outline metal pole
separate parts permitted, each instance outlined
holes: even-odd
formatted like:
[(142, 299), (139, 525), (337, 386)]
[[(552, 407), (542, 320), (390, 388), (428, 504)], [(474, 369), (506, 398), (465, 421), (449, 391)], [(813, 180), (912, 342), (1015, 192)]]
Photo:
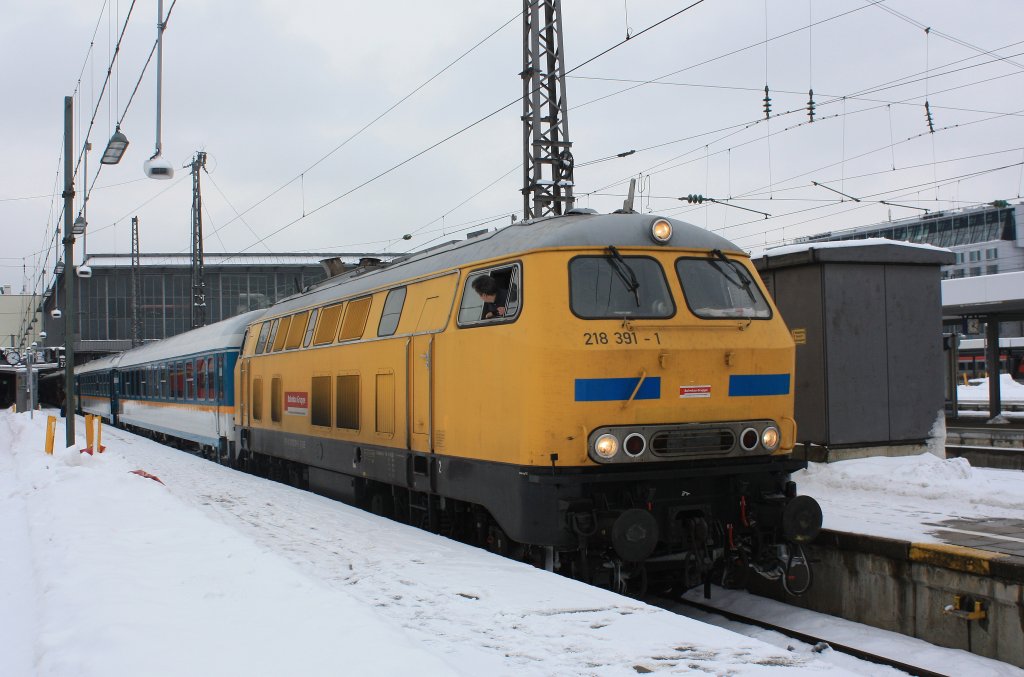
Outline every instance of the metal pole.
[(35, 400), (35, 391), (33, 387), (33, 370), (34, 348), (30, 346), (27, 352), (26, 367), (26, 372), (27, 382), (26, 386), (28, 398), (28, 402), (30, 413), (30, 419), (34, 420)]
[(64, 146), (64, 170), (65, 178), (63, 195), (64, 199), (64, 243), (65, 319), (65, 394), (66, 446), (73, 446), (75, 442), (75, 420), (74, 415), (76, 398), (74, 378), (74, 274), (73, 253), (75, 240), (72, 228), (72, 221), (74, 197), (73, 170), (73, 97), (65, 97), (64, 102), (65, 141)]
[(999, 319), (995, 316), (987, 316), (986, 321), (986, 366), (989, 377), (989, 415), (991, 420), (1001, 416), (1000, 368), (999, 363), (1000, 354), (999, 337)]
[(156, 112), (156, 145), (154, 157), (159, 156), (162, 150), (161, 133), (161, 106), (162, 84), (162, 36), (164, 29), (163, 0), (158, 0), (158, 29), (157, 52), (157, 89)]

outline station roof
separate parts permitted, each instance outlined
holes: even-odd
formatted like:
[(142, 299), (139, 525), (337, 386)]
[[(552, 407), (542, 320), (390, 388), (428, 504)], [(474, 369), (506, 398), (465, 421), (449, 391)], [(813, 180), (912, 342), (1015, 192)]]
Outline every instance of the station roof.
[(944, 317), (952, 317), (998, 315), (1001, 320), (1011, 321), (1024, 318), (1024, 271), (1012, 272), (942, 280), (941, 285)]
[[(371, 253), (325, 252), (321, 253), (204, 253), (204, 267), (301, 266), (319, 266), (322, 259), (339, 258), (346, 264), (357, 264), (361, 258), (376, 258), (386, 261), (396, 258), (397, 254)], [(191, 255), (179, 252), (177, 253), (140, 253), (140, 266), (149, 268), (160, 267), (191, 267)], [(84, 264), (94, 269), (130, 267), (132, 263), (130, 253), (99, 253), (87, 255)]]

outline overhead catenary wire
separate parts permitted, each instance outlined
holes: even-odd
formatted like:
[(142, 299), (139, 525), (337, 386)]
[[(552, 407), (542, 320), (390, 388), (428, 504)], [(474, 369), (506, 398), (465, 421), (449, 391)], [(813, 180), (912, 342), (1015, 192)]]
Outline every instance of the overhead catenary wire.
[[(402, 167), (421, 156), (457, 137), (516, 104), (521, 103), (521, 97), (517, 97), (508, 103), (478, 119), (383, 171), (314, 208), (309, 213), (286, 223), (262, 238), (266, 240), (280, 233), (313, 214), (339, 201), (372, 183)], [(701, 4), (705, 0), (698, 0), (693, 3), (635, 34), (630, 41), (634, 40), (642, 35), (693, 8)], [(566, 71), (566, 75), (580, 68), (609, 53), (627, 42), (622, 40)], [(242, 250), (239, 254), (243, 253), (258, 243), (253, 243)]]

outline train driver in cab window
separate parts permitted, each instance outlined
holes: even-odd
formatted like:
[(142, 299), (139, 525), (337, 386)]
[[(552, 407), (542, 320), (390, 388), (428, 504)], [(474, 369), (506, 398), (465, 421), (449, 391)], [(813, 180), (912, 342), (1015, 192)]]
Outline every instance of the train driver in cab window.
[(502, 288), (496, 280), (489, 275), (481, 275), (472, 281), (472, 286), (483, 302), (483, 307), (481, 313), (481, 320), (497, 319), (506, 316), (508, 291)]

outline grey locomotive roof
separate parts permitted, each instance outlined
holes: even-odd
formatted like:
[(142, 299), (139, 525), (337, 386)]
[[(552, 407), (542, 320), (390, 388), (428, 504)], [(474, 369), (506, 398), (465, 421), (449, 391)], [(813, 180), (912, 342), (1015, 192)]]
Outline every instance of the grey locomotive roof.
[(233, 317), (223, 321), (180, 334), (158, 341), (154, 341), (116, 355), (98, 359), (76, 368), (74, 373), (79, 374), (114, 368), (122, 368), (211, 351), (240, 346), (246, 327), (268, 311), (256, 310)]
[[(661, 217), (651, 214), (572, 214), (512, 224), (496, 231), (470, 239), (453, 243), (413, 255), (402, 261), (378, 269), (363, 269), (330, 279), (315, 287), (311, 291), (282, 300), (267, 311), (268, 315), (277, 316), (296, 310), (329, 302), (334, 299), (346, 298), (415, 278), (447, 270), (475, 262), (538, 250), (563, 247), (602, 248), (612, 245), (620, 248), (656, 246), (650, 236), (650, 225)], [(709, 249), (742, 252), (740, 248), (720, 236), (682, 221), (667, 219), (673, 226), (673, 234), (666, 246), (676, 248)]]

